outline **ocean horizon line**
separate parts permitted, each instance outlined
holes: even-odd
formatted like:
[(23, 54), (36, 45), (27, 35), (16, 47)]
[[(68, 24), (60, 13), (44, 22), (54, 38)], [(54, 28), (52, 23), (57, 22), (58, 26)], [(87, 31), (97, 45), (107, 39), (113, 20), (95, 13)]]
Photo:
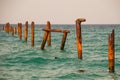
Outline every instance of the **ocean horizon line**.
[[(88, 24), (82, 23), (82, 25), (120, 25), (120, 24)], [(76, 25), (74, 24), (53, 24), (55, 23), (51, 24), (52, 25)], [(7, 23), (1, 23), (0, 25), (5, 25)], [(47, 25), (45, 24), (34, 24), (37, 25)], [(11, 25), (16, 25), (16, 23), (11, 23)], [(31, 24), (30, 22), (29, 25)], [(24, 24), (23, 23), (23, 25), (24, 25)]]

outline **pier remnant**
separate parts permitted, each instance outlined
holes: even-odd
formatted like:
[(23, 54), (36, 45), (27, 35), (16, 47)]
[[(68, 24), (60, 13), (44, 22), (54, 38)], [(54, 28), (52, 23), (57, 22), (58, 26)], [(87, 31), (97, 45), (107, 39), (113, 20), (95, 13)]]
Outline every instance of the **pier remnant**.
[(114, 43), (114, 36), (115, 32), (114, 34), (114, 29), (113, 29), (111, 34), (109, 34), (108, 41), (108, 58), (109, 62), (108, 60), (109, 72), (111, 73), (115, 72), (115, 68), (114, 70), (115, 66), (114, 68), (115, 63), (115, 59), (114, 61), (115, 56)]
[(28, 34), (28, 21), (26, 21), (24, 28), (24, 41), (27, 42)]
[(18, 23), (18, 36), (21, 41), (22, 38), (22, 23)]
[(5, 29), (6, 33), (10, 34), (9, 33), (10, 25), (9, 21), (8, 23), (6, 23)]
[(64, 48), (67, 36), (67, 32), (64, 32), (63, 35), (61, 45), (60, 49), (63, 50), (64, 50)]
[(81, 27), (81, 22), (85, 22), (87, 20), (83, 18), (80, 18), (76, 20), (76, 39), (78, 52), (78, 59), (82, 59), (82, 40)]
[(19, 38), (20, 33), (19, 22), (17, 28), (18, 36)]
[(44, 36), (41, 46), (41, 50), (45, 50), (44, 49), (48, 36), (49, 32), (47, 31), (44, 32)]
[[(47, 42), (48, 40), (48, 46), (51, 46), (51, 32), (48, 32), (48, 37)], [(51, 29), (51, 26), (50, 21), (47, 21), (46, 29)]]
[(10, 27), (10, 31), (12, 35), (13, 37), (14, 35), (14, 28), (12, 27)]
[(31, 46), (34, 47), (34, 22), (32, 22), (31, 25)]
[[(46, 32), (44, 32), (44, 38), (43, 38), (43, 41), (42, 41), (41, 48), (43, 51), (47, 40), (48, 40), (48, 44), (50, 46), (51, 45), (51, 34), (50, 34), (51, 32), (60, 32), (63, 33), (62, 43), (61, 43), (61, 47), (60, 48), (62, 50), (64, 49), (64, 46), (65, 46), (65, 41), (66, 41), (67, 33), (70, 33), (70, 31), (68, 30), (51, 29), (51, 27), (50, 27), (50, 22), (47, 22), (47, 25), (49, 25), (49, 28), (48, 27), (41, 29)], [(49, 40), (48, 39), (49, 39)]]

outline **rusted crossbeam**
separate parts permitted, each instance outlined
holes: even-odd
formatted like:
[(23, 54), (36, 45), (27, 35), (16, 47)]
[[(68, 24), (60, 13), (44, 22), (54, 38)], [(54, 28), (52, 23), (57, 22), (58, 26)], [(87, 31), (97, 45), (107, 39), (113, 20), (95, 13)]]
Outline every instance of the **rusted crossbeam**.
[(70, 33), (70, 31), (69, 30), (65, 30), (53, 29), (48, 29), (44, 28), (41, 30), (46, 31), (50, 32), (48, 31), (53, 32), (57, 32), (66, 33)]

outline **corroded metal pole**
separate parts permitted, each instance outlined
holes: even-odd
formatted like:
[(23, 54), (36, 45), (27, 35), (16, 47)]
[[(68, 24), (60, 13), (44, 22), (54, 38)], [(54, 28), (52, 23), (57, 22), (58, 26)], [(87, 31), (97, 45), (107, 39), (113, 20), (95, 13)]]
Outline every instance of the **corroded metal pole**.
[(67, 36), (67, 32), (63, 33), (63, 35), (61, 45), (60, 49), (63, 50), (64, 50), (64, 48)]
[(20, 41), (22, 38), (22, 23), (20, 23)]
[(17, 31), (18, 29), (17, 33), (18, 31), (18, 36), (20, 39), (19, 35), (20, 37), (20, 23), (18, 23)]
[(45, 50), (44, 49), (48, 36), (49, 32), (47, 31), (44, 32), (44, 36), (41, 46), (41, 50)]
[(66, 33), (64, 32), (69, 33), (71, 32), (69, 30), (65, 30), (53, 29), (48, 29), (44, 28), (41, 30), (46, 31), (55, 32)]
[(109, 72), (111, 73), (115, 72), (115, 68), (114, 70), (115, 66), (114, 68), (115, 63), (115, 59), (114, 61), (115, 56), (114, 43), (114, 30), (111, 31), (113, 32), (109, 35), (108, 42), (108, 60), (109, 60), (108, 64), (109, 68)]
[(76, 20), (76, 39), (78, 52), (78, 59), (82, 59), (82, 40), (81, 27), (81, 22), (85, 22), (87, 20), (83, 18), (80, 18)]
[(22, 23), (18, 23), (18, 34), (20, 41), (22, 38)]
[(34, 22), (32, 22), (31, 25), (31, 46), (34, 47)]
[(20, 32), (19, 24), (19, 22), (17, 26), (17, 31), (19, 37), (19, 30)]
[(28, 21), (26, 21), (24, 28), (24, 41), (27, 42), (28, 34)]
[(8, 33), (9, 33), (10, 26), (9, 22), (7, 23), (6, 24), (5, 29), (7, 34)]
[[(48, 40), (47, 38), (48, 42), (48, 46), (51, 46), (51, 32), (49, 30), (48, 35)], [(50, 21), (47, 21), (47, 26), (46, 27), (47, 29), (51, 29), (51, 26)]]

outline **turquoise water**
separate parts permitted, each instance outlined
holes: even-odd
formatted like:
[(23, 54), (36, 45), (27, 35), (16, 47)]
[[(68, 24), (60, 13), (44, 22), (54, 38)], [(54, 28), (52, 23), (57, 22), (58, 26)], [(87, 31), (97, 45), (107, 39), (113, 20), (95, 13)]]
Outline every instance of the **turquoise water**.
[[(0, 31), (0, 80), (120, 80), (120, 25), (82, 25), (83, 55), (83, 60), (81, 60), (77, 59), (77, 53), (76, 42), (75, 33), (76, 35), (75, 29), (75, 25), (52, 25), (52, 28), (57, 29), (65, 29), (70, 30), (70, 32), (67, 37), (67, 40), (65, 45), (65, 49), (62, 51), (60, 50), (60, 46), (63, 33), (51, 33), (52, 39), (52, 45), (51, 47), (45, 46), (45, 50), (41, 50), (40, 47), (43, 37), (44, 33), (41, 29), (46, 25), (36, 25), (35, 28), (35, 48), (31, 47), (30, 27), (29, 30), (28, 41), (26, 44), (23, 37), (22, 40), (18, 40), (18, 35), (13, 36), (10, 34), (5, 33), (4, 31)], [(109, 73), (108, 68), (108, 56), (107, 58), (108, 50), (108, 34), (111, 33), (112, 29), (115, 29), (115, 71), (117, 71), (113, 74)], [(79, 70), (83, 70), (85, 72), (79, 72)], [(57, 59), (54, 58), (57, 57)], [(24, 35), (24, 30), (23, 33)]]

